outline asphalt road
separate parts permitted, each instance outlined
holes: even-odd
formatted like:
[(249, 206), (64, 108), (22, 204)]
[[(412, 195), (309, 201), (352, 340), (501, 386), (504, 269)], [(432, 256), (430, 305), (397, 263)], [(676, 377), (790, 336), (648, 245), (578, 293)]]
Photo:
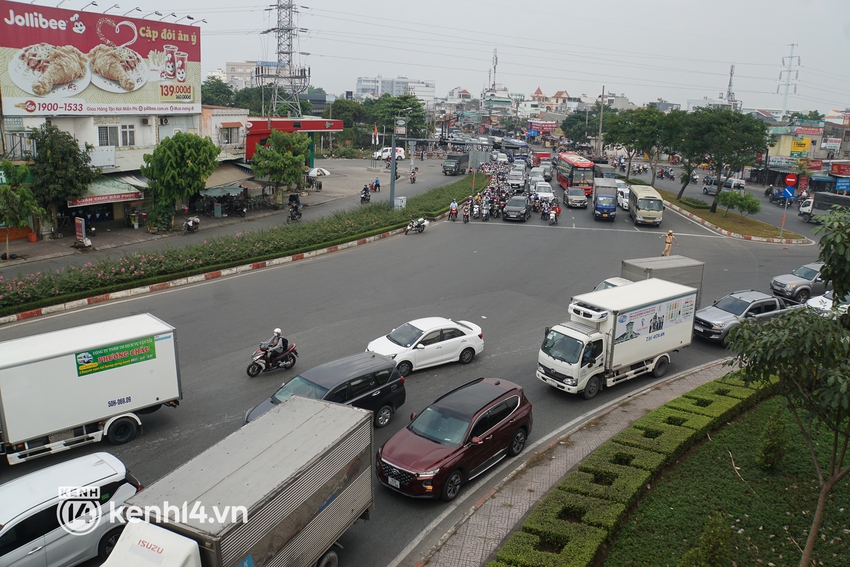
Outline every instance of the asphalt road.
[[(534, 378), (536, 358), (544, 327), (565, 319), (569, 297), (589, 291), (602, 279), (619, 274), (621, 260), (659, 255), (663, 247), (662, 232), (672, 227), (680, 240), (672, 251), (706, 262), (703, 305), (735, 289), (768, 290), (770, 278), (817, 258), (817, 248), (749, 242), (719, 236), (668, 210), (661, 228), (636, 228), (622, 212), (614, 223), (593, 221), (590, 211), (565, 209), (559, 225), (549, 226), (537, 216), (527, 223), (435, 222), (422, 234), (402, 235), (346, 251), (296, 263), (1, 327), (0, 341), (147, 311), (177, 328), (184, 399), (178, 409), (164, 409), (144, 417), (144, 434), (125, 446), (95, 445), (14, 467), (0, 465), (1, 481), (89, 452), (110, 451), (120, 458), (147, 485), (238, 428), (247, 409), (271, 394), (282, 382), (301, 370), (364, 349), (368, 341), (415, 317), (438, 315), (473, 321), (483, 327), (486, 351), (468, 366), (452, 365), (414, 373), (407, 380), (407, 403), (385, 429), (376, 431), (376, 443), (381, 444), (406, 423), (409, 412), (418, 411), (443, 392), (481, 375), (502, 377), (522, 384), (534, 406), (535, 427), (529, 442), (538, 443), (570, 421), (631, 390), (649, 384), (652, 378), (640, 378), (605, 391), (590, 402), (555, 390)], [(510, 462), (468, 486), (453, 504), (409, 499), (376, 485), (376, 512), (372, 521), (355, 525), (342, 538), (341, 564), (347, 567), (413, 565), (455, 519), (515, 462)], [(248, 378), (245, 373), (251, 351), (279, 325), (302, 354), (294, 369)], [(676, 373), (725, 356), (723, 348), (696, 339), (691, 347), (674, 356), (668, 373)]]

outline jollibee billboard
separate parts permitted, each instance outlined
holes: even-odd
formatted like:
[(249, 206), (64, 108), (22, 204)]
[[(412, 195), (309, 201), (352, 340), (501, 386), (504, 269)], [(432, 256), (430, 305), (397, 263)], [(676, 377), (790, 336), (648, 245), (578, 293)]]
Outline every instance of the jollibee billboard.
[(134, 114), (180, 114), (200, 112), (201, 65), (200, 60), (200, 30), (194, 27), (115, 15), (62, 9), (0, 0), (0, 85), (4, 115), (9, 116)]

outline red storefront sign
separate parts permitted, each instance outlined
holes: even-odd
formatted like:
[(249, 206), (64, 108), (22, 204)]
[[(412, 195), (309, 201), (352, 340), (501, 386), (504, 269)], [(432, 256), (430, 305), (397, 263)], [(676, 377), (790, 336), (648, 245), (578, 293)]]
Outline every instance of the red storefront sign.
[(832, 163), (830, 169), (830, 175), (846, 176), (850, 176), (850, 163)]

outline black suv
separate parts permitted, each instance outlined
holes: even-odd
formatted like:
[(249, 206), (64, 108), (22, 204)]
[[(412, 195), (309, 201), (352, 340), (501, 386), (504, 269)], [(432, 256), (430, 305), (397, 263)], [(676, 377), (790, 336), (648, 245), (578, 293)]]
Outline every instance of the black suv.
[(254, 420), (293, 395), (345, 404), (372, 411), (376, 428), (385, 427), (388, 423), (393, 413), (404, 404), (406, 397), (404, 379), (395, 368), (394, 361), (381, 355), (366, 352), (349, 356), (310, 369), (284, 383), (270, 398), (255, 406), (246, 412), (244, 424)]
[(506, 221), (510, 219), (526, 221), (531, 217), (531, 206), (527, 198), (523, 196), (512, 196), (507, 202), (503, 211), (503, 220)]

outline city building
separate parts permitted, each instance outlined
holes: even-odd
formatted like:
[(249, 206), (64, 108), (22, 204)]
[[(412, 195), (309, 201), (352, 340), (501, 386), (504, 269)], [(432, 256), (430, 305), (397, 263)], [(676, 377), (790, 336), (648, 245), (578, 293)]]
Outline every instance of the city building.
[(384, 94), (388, 94), (394, 97), (409, 94), (414, 95), (427, 106), (435, 104), (435, 93), (436, 81), (429, 80), (410, 79), (406, 77), (384, 78), (380, 76), (374, 77), (358, 77), (354, 94), (359, 98), (366, 96), (379, 97)]
[(681, 110), (681, 105), (677, 103), (670, 103), (660, 98), (655, 102), (651, 102), (647, 103), (646, 107), (653, 107), (665, 114), (669, 113), (673, 110)]

